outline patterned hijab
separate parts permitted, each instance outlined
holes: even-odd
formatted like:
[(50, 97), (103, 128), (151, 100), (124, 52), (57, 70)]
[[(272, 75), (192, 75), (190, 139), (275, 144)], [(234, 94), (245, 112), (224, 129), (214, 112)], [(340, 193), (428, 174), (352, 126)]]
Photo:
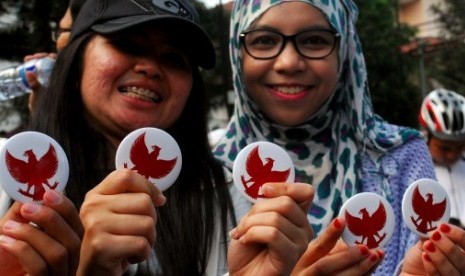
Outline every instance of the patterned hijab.
[(252, 23), (270, 8), (289, 0), (236, 0), (231, 16), (230, 37), (230, 49), (234, 88), (236, 96), (234, 113), (228, 125), (226, 134), (214, 149), (214, 155), (232, 171), (233, 163), (239, 151), (247, 145), (256, 141), (269, 141), (277, 144), (286, 149), (295, 164), (296, 182), (311, 183), (315, 189), (315, 197), (309, 214), (311, 222), (316, 234), (337, 215), (342, 204), (353, 195), (361, 191), (361, 155), (367, 151), (377, 152), (381, 154), (421, 134), (412, 129), (392, 126), (373, 113), (368, 87), (366, 68), (361, 46), (355, 26), (358, 10), (355, 4), (350, 0), (297, 0), (315, 6), (325, 15), (333, 29), (340, 34), (338, 81), (331, 97), (306, 123), (293, 127), (279, 125), (269, 120), (249, 97), (242, 78), (242, 65), (241, 47), (239, 37), (240, 33), (248, 29)]

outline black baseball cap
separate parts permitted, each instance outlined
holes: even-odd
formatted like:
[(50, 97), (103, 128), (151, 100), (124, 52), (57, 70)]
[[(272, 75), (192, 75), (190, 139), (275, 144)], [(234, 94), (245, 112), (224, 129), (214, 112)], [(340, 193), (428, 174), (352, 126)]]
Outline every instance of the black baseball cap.
[(190, 0), (86, 0), (79, 13), (72, 27), (70, 42), (89, 30), (92, 30), (99, 34), (105, 35), (119, 32), (143, 23), (159, 21), (169, 24), (168, 26), (176, 26), (176, 34), (181, 38), (185, 37), (187, 45), (192, 49), (194, 61), (200, 66), (206, 69), (210, 69), (214, 67), (216, 58), (214, 47), (211, 40), (203, 28), (199, 25), (198, 14)]

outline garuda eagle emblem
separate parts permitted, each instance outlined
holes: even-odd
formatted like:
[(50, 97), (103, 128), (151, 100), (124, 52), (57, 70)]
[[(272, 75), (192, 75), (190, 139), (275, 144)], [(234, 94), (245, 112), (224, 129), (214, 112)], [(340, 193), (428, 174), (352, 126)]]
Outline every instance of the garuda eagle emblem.
[[(130, 153), (130, 160), (134, 165), (131, 169), (136, 171), (147, 179), (151, 178), (158, 179), (162, 178), (168, 175), (173, 169), (177, 161), (177, 157), (170, 160), (159, 159), (160, 151), (161, 153), (162, 148), (156, 145), (150, 146), (151, 150), (150, 152), (145, 143), (145, 132), (136, 138), (131, 148)], [(124, 163), (124, 168), (128, 167), (128, 163)]]
[(412, 197), (412, 203), (413, 211), (419, 216), (415, 218), (411, 215), (411, 219), (415, 226), (418, 231), (425, 234), (437, 228), (437, 226), (433, 226), (433, 222), (440, 220), (443, 216), (445, 212), (447, 205), (447, 200), (445, 199), (438, 203), (433, 203), (433, 194), (430, 193), (426, 194), (426, 200), (421, 194), (418, 185), (414, 191)]
[[(48, 182), (56, 173), (58, 168), (58, 160), (55, 149), (50, 143), (47, 153), (46, 152), (39, 160), (33, 150), (29, 149), (24, 152), (24, 156), (26, 157), (26, 161), (16, 158), (7, 150), (5, 155), (7, 168), (11, 176), (18, 182), (27, 185), (26, 190), (19, 188), (18, 192), (27, 197), (31, 197), (33, 201), (38, 201), (42, 200), (45, 190), (44, 185), (51, 189), (55, 189), (59, 183), (57, 180), (53, 185)], [(31, 192), (32, 188), (34, 192)]]
[(249, 154), (246, 161), (246, 172), (250, 177), (246, 180), (244, 175), (241, 175), (241, 180), (247, 194), (251, 197), (255, 199), (264, 197), (261, 191), (261, 186), (268, 182), (285, 182), (290, 174), (290, 168), (283, 171), (279, 171), (273, 170), (275, 160), (270, 157), (265, 158), (265, 162), (263, 162), (259, 154), (259, 146), (256, 146)]
[(359, 214), (361, 214), (361, 218), (352, 215), (346, 209), (345, 214), (345, 218), (347, 222), (347, 227), (353, 234), (357, 236), (361, 236), (361, 240), (354, 243), (359, 244), (364, 244), (371, 249), (372, 248), (377, 248), (386, 236), (386, 232), (381, 235), (379, 233), (384, 227), (386, 223), (387, 216), (386, 211), (384, 206), (381, 201), (377, 209), (373, 214), (369, 214), (366, 208), (359, 209)]

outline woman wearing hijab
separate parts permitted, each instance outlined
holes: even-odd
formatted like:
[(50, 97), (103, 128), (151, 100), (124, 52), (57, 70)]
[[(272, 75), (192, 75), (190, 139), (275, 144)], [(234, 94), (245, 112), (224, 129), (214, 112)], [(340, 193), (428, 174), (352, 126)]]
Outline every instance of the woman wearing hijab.
[[(315, 197), (308, 215), (314, 231), (318, 235), (330, 226), (333, 219), (337, 217), (341, 207), (350, 197), (361, 192), (373, 192), (385, 197), (394, 209), (396, 224), (393, 237), (380, 254), (361, 252), (357, 254), (340, 255), (337, 264), (332, 263), (325, 272), (340, 273), (346, 268), (362, 262), (366, 274), (377, 267), (376, 275), (393, 275), (406, 255), (407, 250), (418, 242), (418, 238), (402, 221), (402, 197), (409, 184), (420, 178), (435, 178), (432, 163), (423, 138), (420, 133), (413, 129), (389, 124), (373, 112), (369, 92), (365, 61), (355, 25), (359, 10), (351, 0), (320, 1), (314, 0), (291, 1), (261, 0), (251, 1), (237, 0), (231, 15), (230, 49), (236, 102), (233, 116), (227, 127), (227, 133), (214, 149), (214, 153), (231, 171), (234, 160), (241, 149), (254, 141), (270, 141), (286, 149), (294, 163), (297, 182), (311, 183), (315, 190)], [(460, 231), (446, 224), (436, 236), (442, 239), (419, 242), (405, 260), (403, 269), (420, 269), (410, 271), (422, 273), (434, 271), (447, 272), (464, 270), (464, 264), (459, 265), (465, 244), (450, 245), (459, 241)], [(454, 257), (445, 267), (438, 265), (453, 252)], [(371, 258), (372, 265), (367, 264)]]

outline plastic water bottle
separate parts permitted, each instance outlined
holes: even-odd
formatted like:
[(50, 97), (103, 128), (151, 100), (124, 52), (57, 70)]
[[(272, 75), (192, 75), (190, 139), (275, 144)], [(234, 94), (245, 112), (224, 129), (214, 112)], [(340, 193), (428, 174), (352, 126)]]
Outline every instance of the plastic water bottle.
[(26, 71), (30, 71), (35, 73), (40, 84), (45, 85), (49, 77), (54, 65), (55, 61), (53, 58), (47, 57), (43, 57), (45, 58), (35, 59), (28, 61), (23, 64), (16, 67), (11, 67), (0, 71), (0, 101), (4, 101), (9, 100), (14, 98), (32, 92), (28, 84), (26, 77)]

